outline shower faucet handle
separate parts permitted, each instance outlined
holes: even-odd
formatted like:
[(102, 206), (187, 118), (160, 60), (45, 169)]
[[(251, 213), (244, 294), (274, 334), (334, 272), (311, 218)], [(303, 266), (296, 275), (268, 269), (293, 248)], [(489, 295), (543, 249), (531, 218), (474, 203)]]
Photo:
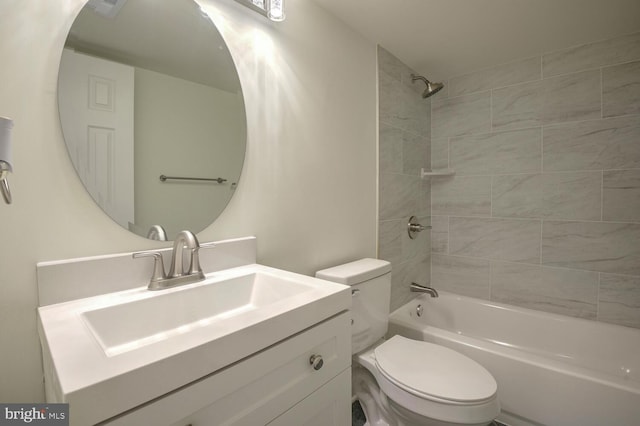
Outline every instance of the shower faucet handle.
[(408, 224), (410, 231), (415, 232), (420, 232), (424, 230), (429, 228), (429, 227), (421, 225), (422, 224), (414, 224), (410, 223)]
[(424, 230), (431, 229), (431, 226), (426, 226), (422, 225), (418, 222), (418, 218), (415, 216), (411, 216), (407, 225), (407, 231), (410, 238), (411, 239), (415, 239), (416, 235), (415, 234), (420, 232)]

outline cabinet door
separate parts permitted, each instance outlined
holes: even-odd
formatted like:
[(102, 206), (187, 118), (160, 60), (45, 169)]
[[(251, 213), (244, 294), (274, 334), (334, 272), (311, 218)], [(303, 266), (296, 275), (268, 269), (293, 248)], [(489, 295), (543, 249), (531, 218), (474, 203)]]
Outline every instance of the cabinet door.
[[(103, 423), (110, 426), (131, 425), (211, 426), (234, 425), (258, 426), (267, 424), (350, 367), (351, 357), (350, 313), (344, 312), (237, 363), (119, 417)], [(315, 370), (310, 363), (310, 358), (315, 355), (322, 355), (323, 365)], [(350, 403), (350, 381), (346, 386), (345, 402)]]
[(267, 426), (347, 426), (351, 425), (351, 370), (350, 368), (342, 373), (273, 421)]

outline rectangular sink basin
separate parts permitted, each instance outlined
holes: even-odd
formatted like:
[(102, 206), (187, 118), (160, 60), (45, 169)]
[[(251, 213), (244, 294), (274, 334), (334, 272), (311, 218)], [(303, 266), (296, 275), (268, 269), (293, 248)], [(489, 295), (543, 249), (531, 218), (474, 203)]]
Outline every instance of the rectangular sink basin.
[(80, 315), (108, 357), (113, 356), (157, 342), (171, 338), (220, 321), (230, 320), (241, 314), (258, 310), (313, 289), (313, 287), (262, 272), (255, 272), (204, 285), (199, 285), (154, 292), (153, 297), (135, 300), (84, 312)]

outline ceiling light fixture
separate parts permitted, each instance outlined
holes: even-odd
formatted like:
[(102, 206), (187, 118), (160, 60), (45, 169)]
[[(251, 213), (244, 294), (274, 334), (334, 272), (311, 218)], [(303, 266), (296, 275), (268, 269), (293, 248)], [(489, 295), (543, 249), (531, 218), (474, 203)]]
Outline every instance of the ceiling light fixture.
[(235, 0), (238, 2), (269, 18), (271, 20), (276, 22), (280, 22), (285, 19), (284, 6), (284, 0)]

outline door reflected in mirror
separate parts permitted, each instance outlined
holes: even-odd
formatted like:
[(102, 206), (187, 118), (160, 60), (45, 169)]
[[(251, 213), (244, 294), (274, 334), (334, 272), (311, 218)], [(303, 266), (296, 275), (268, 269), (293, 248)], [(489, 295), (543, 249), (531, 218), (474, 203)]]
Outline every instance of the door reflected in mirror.
[[(232, 197), (241, 173), (246, 145), (246, 118), (242, 93), (236, 69), (225, 42), (210, 19), (193, 0), (175, 0), (150, 3), (146, 0), (118, 0), (114, 2), (90, 0), (79, 13), (70, 30), (61, 59), (58, 87), (58, 102), (63, 135), (73, 164), (86, 189), (98, 205), (117, 223), (136, 234), (161, 240), (163, 232), (170, 241), (182, 229), (200, 232), (217, 218)], [(171, 177), (161, 181), (160, 175)]]

